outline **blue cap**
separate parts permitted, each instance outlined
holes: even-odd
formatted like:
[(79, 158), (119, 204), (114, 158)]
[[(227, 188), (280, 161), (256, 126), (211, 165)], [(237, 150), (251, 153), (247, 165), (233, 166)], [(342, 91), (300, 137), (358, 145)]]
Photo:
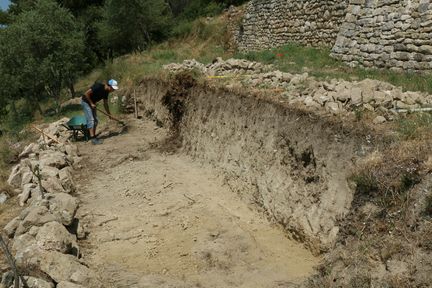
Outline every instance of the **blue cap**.
[(111, 86), (114, 90), (118, 90), (119, 89), (117, 81), (113, 79), (111, 79), (108, 81), (108, 85)]

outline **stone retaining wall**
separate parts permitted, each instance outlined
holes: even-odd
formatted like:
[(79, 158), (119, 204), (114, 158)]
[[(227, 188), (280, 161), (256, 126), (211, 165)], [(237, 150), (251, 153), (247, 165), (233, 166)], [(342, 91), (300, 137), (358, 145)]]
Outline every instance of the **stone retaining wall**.
[(338, 35), (336, 43), (332, 51), (332, 56), (342, 60), (352, 66), (387, 68), (394, 70), (419, 71), (432, 69), (432, 13), (430, 0), (404, 0), (400, 1), (392, 0), (381, 1), (363, 0), (351, 0), (345, 20)]
[(302, 0), (298, 1), (286, 0), (252, 0), (247, 6), (243, 21), (235, 33), (237, 45), (240, 51), (259, 50), (280, 46), (290, 42), (295, 42), (312, 46), (327, 46), (331, 47), (335, 41), (340, 27), (346, 14), (347, 0), (330, 0), (326, 1), (312, 0)]
[[(19, 156), (20, 162), (13, 168), (7, 183), (16, 190), (20, 206), (25, 207), (20, 214), (6, 225), (2, 230), (5, 240), (10, 248), (18, 269), (30, 288), (85, 288), (97, 288), (106, 287), (101, 284), (97, 274), (86, 266), (82, 258), (77, 240), (85, 239), (85, 232), (76, 215), (79, 204), (79, 200), (75, 195), (76, 190), (72, 175), (74, 168), (81, 168), (79, 152), (76, 146), (68, 141), (72, 136), (63, 125), (70, 119), (65, 118), (51, 124), (46, 128), (40, 127), (51, 139), (41, 136), (38, 141), (27, 145)], [(16, 287), (13, 271), (7, 271), (1, 275), (0, 287), (9, 288)]]
[[(341, 60), (351, 66), (392, 69), (398, 71), (430, 71), (432, 67), (432, 15), (431, 4), (429, 0), (333, 0), (326, 1), (308, 0), (295, 1), (291, 0), (253, 0), (246, 7), (242, 22), (236, 28), (230, 27), (234, 45), (241, 51), (256, 51), (280, 46), (294, 42), (309, 46), (324, 46), (333, 47), (331, 56)], [(243, 12), (231, 7), (228, 14), (233, 16), (228, 18), (237, 19)]]

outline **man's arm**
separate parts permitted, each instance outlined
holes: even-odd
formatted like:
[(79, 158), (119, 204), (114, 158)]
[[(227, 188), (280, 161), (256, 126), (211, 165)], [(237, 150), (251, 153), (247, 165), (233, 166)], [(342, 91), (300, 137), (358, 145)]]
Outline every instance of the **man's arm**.
[(104, 103), (103, 102), (105, 110), (106, 111), (109, 116), (110, 114), (110, 118), (111, 120), (111, 115), (108, 102), (108, 99), (103, 99)]
[(96, 107), (96, 106), (91, 99), (91, 96), (93, 92), (92, 89), (88, 89), (84, 94), (87, 100), (91, 107), (91, 108), (95, 109)]

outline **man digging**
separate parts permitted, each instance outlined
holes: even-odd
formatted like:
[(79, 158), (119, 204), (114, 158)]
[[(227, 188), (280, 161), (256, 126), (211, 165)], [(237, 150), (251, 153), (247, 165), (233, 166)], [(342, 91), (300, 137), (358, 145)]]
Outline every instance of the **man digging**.
[(92, 144), (96, 145), (104, 142), (96, 137), (96, 129), (98, 122), (96, 107), (97, 102), (103, 99), (105, 111), (106, 111), (108, 116), (112, 119), (108, 103), (108, 94), (118, 89), (118, 84), (116, 80), (112, 79), (105, 83), (101, 83), (97, 82), (89, 89), (85, 92), (81, 99), (81, 105), (83, 108), (86, 119), (86, 123), (89, 133)]

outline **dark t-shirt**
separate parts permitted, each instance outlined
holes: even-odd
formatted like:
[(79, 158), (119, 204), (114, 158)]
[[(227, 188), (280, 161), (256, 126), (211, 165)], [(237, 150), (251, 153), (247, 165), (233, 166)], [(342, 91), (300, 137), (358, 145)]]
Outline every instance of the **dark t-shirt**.
[[(98, 102), (103, 99), (108, 99), (108, 96), (109, 92), (105, 90), (105, 85), (101, 83), (97, 82), (92, 86), (91, 87), (92, 93), (90, 96), (92, 102), (96, 104)], [(88, 102), (86, 97), (84, 94), (83, 97), (82, 97), (85, 102)]]

